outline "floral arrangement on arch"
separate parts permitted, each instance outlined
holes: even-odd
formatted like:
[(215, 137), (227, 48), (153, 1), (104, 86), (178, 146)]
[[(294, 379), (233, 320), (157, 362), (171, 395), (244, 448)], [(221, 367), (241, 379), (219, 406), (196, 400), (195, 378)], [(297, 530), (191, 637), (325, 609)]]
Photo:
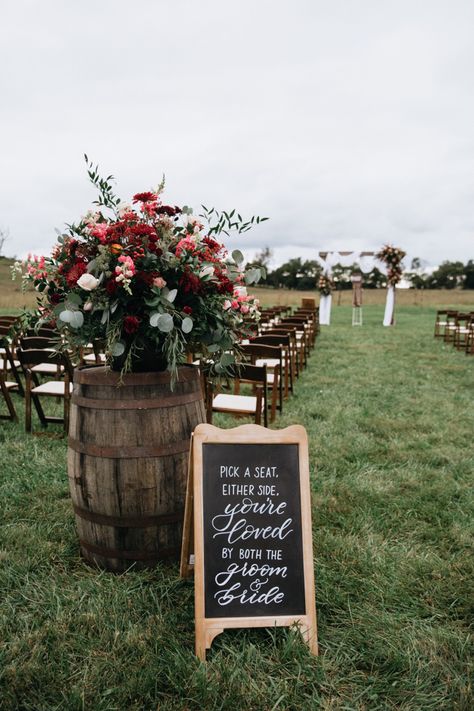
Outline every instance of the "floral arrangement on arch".
[(318, 285), (319, 290), (321, 295), (326, 296), (331, 295), (333, 288), (333, 282), (329, 276), (325, 274), (321, 274), (319, 278)]
[(399, 248), (394, 247), (390, 245), (385, 245), (375, 256), (387, 266), (387, 283), (391, 286), (396, 286), (401, 280), (403, 272), (403, 266), (402, 262), (407, 253)]
[(87, 213), (78, 223), (69, 225), (66, 233), (60, 235), (50, 257), (31, 257), (25, 264), (15, 263), (14, 272), (21, 272), (25, 285), (32, 282), (39, 293), (40, 325), (53, 321), (61, 333), (68, 348), (77, 349), (96, 340), (104, 341), (107, 360), (112, 366), (125, 372), (134, 370), (144, 353), (153, 353), (155, 370), (174, 370), (186, 360), (188, 353), (200, 352), (214, 361), (217, 372), (223, 372), (235, 359), (230, 352), (246, 333), (244, 319), (259, 317), (259, 301), (247, 294), (246, 286), (259, 280), (262, 269), (242, 270), (243, 256), (237, 249), (230, 255), (217, 237), (232, 230), (242, 233), (268, 218), (253, 217), (246, 222), (233, 210), (229, 213), (203, 207), (202, 215), (194, 216), (190, 208), (166, 205), (162, 200), (164, 179), (157, 189), (135, 194), (131, 205), (122, 203), (114, 194), (111, 184), (112, 175), (103, 180), (85, 155), (90, 180), (99, 191), (96, 209)]

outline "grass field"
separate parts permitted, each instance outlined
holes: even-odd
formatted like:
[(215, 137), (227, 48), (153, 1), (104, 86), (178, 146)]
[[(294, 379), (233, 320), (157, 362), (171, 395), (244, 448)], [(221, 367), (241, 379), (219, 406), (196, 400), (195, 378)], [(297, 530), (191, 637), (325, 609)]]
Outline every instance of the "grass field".
[(334, 325), (323, 330), (312, 358), (277, 426), (301, 423), (307, 428), (310, 442), (317, 607), (321, 655), (318, 659), (309, 656), (297, 633), (286, 630), (230, 630), (215, 640), (205, 667), (193, 657), (193, 584), (179, 580), (177, 565), (117, 576), (88, 568), (79, 558), (65, 471), (65, 441), (25, 436), (20, 425), (1, 423), (0, 509), (0, 709), (25, 711), (68, 710), (111, 711), (129, 709), (263, 711), (339, 710), (470, 711), (474, 706), (472, 685), (473, 527), (473, 360), (432, 338), (434, 309), (398, 308), (396, 328), (381, 328), (382, 307), (366, 307), (364, 328), (350, 328), (350, 307), (334, 308)]

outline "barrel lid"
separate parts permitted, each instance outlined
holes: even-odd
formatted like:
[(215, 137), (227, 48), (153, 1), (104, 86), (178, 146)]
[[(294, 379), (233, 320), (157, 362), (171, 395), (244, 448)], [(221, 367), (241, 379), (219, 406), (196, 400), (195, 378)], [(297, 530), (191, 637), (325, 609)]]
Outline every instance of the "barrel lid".
[[(76, 369), (74, 373), (74, 382), (79, 384), (121, 386), (148, 385), (170, 383), (172, 375), (170, 371), (135, 373), (127, 373), (123, 375), (116, 371), (111, 370), (109, 366), (94, 366), (92, 367), (84, 366)], [(196, 366), (186, 364), (177, 368), (177, 380), (178, 382), (195, 380), (198, 376), (198, 370)]]

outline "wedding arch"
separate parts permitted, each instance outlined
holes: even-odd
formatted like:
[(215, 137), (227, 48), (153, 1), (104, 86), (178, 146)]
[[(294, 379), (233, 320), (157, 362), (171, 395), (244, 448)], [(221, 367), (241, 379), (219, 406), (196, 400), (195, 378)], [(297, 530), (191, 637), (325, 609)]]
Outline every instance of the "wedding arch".
[[(322, 278), (327, 287), (320, 292), (319, 320), (321, 325), (330, 325), (332, 300), (331, 286), (333, 268), (338, 265), (346, 268), (356, 266), (362, 274), (369, 274), (376, 267), (382, 274), (389, 275), (390, 268), (386, 267), (386, 262), (380, 259), (380, 253), (369, 251), (328, 251), (319, 253), (319, 262), (322, 268)], [(393, 326), (393, 320), (395, 300), (395, 284), (388, 281), (383, 326)]]

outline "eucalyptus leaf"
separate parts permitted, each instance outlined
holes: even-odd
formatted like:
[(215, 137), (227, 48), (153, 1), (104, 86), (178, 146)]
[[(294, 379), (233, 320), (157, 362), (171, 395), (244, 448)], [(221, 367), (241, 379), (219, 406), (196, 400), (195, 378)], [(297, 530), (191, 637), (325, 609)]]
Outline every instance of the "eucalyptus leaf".
[(92, 273), (95, 269), (97, 264), (97, 261), (98, 260), (94, 259), (90, 261), (87, 267), (87, 271), (88, 273)]
[(155, 327), (153, 328), (157, 327), (158, 323), (158, 318), (160, 317), (160, 313), (158, 312), (153, 312), (150, 316), (149, 320), (150, 326)]
[(79, 294), (72, 292), (68, 294), (66, 302), (68, 306), (73, 305), (78, 306), (82, 304), (83, 300)]
[(74, 311), (71, 316), (70, 319), (69, 323), (72, 328), (79, 328), (83, 325), (84, 321), (84, 316), (82, 312), (80, 311)]
[(163, 313), (165, 314), (160, 314), (157, 320), (157, 327), (161, 332), (168, 333), (172, 331), (174, 327), (174, 323), (173, 318), (169, 313)]
[(235, 362), (235, 358), (233, 354), (231, 353), (223, 353), (223, 354), (220, 359), (220, 362), (224, 368), (230, 365)]
[(177, 295), (177, 289), (173, 289), (169, 291), (168, 292), (168, 293), (164, 295), (167, 300), (171, 303), (173, 303)]
[(193, 322), (191, 318), (189, 317), (185, 317), (182, 322), (181, 328), (184, 333), (190, 333), (193, 328)]
[(122, 341), (118, 341), (113, 344), (113, 345), (111, 349), (111, 355), (114, 357), (118, 357), (122, 355), (124, 353), (125, 349), (125, 345)]
[(240, 265), (242, 264), (244, 260), (244, 256), (240, 250), (234, 250), (232, 253), (232, 257), (237, 264)]
[(66, 310), (60, 312), (59, 315), (59, 319), (65, 323), (70, 323), (71, 319), (71, 318), (74, 314), (74, 312), (70, 310), (66, 309)]

